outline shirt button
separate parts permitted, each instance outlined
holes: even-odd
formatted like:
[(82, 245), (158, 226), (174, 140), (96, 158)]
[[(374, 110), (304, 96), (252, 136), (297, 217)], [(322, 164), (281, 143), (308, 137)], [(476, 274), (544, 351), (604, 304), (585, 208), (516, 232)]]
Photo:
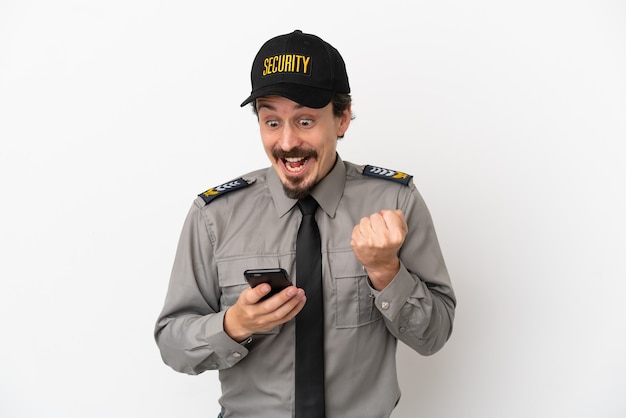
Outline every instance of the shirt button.
[(400, 333), (404, 333), (406, 330), (406, 328), (404, 327), (400, 327), (399, 330)]
[(385, 310), (389, 309), (390, 305), (390, 303), (388, 302), (383, 302), (381, 303), (381, 307), (384, 311)]
[(237, 352), (233, 352), (232, 355), (235, 358), (241, 358), (242, 354), (241, 356), (241, 353)]

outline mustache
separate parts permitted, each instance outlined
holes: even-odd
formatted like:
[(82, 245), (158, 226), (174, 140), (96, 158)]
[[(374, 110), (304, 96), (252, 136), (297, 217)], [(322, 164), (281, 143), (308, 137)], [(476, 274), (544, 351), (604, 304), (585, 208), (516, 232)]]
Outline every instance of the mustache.
[(274, 148), (272, 151), (272, 155), (275, 159), (296, 158), (317, 158), (318, 154), (315, 150), (309, 149), (305, 149), (301, 147), (297, 147), (287, 151), (285, 151), (279, 148)]

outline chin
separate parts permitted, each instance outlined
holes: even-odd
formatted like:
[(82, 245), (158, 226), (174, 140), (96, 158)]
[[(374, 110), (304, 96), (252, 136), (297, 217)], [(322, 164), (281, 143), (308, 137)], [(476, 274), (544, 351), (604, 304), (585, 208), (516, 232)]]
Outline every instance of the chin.
[(283, 181), (283, 189), (286, 196), (292, 199), (296, 199), (297, 200), (305, 197), (309, 195), (312, 189), (315, 185), (315, 183), (306, 184), (302, 182), (291, 182), (288, 184)]

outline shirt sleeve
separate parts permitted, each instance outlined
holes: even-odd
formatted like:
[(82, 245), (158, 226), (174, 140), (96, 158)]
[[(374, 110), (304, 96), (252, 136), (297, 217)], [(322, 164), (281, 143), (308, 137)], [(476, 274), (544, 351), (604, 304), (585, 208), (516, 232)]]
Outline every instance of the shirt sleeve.
[(456, 299), (430, 214), (422, 198), (411, 183), (410, 193), (404, 202), (400, 202), (400, 207), (403, 211), (408, 225), (408, 234), (400, 251), (401, 268), (390, 284), (380, 292), (371, 288), (375, 298), (375, 304), (382, 313), (388, 329), (394, 336), (422, 355), (431, 355), (440, 350), (448, 340), (452, 332), (456, 303)]
[(198, 374), (206, 370), (232, 367), (248, 354), (248, 350), (227, 335), (223, 329), (224, 312), (220, 312), (220, 293), (216, 267), (213, 261), (213, 248), (208, 230), (199, 203), (195, 203), (187, 215), (179, 241), (165, 302), (155, 327), (154, 336), (164, 362), (177, 371), (189, 374)]

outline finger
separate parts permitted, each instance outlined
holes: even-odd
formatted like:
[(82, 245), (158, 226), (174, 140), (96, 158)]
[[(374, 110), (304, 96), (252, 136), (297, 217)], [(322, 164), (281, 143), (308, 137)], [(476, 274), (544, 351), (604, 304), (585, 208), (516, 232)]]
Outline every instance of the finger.
[(369, 217), (362, 217), (360, 221), (358, 225), (357, 225), (360, 236), (365, 237), (371, 234), (372, 227), (371, 225), (371, 221)]
[(264, 301), (264, 307), (267, 312), (273, 312), (278, 310), (284, 305), (290, 303), (295, 299), (295, 303), (304, 296), (304, 290), (300, 289), (295, 286), (290, 286), (275, 295)]
[(381, 213), (375, 213), (370, 216), (370, 221), (372, 233), (376, 235), (381, 234), (385, 234), (388, 229), (385, 219)]
[(263, 303), (263, 307), (266, 309), (265, 317), (267, 321), (275, 326), (276, 325), (286, 322), (295, 316), (302, 308), (306, 301), (304, 290), (291, 286), (275, 295)]
[(358, 224), (353, 227), (351, 238), (351, 246), (354, 247), (360, 244), (362, 240), (362, 236), (361, 229), (359, 224)]
[(404, 215), (402, 211), (403, 210), (396, 209), (394, 210), (383, 210), (380, 212), (382, 216), (386, 219), (397, 219), (403, 221), (404, 221)]
[(383, 218), (388, 229), (392, 230), (393, 229), (398, 229), (402, 231), (407, 231), (408, 229), (407, 223), (401, 210), (384, 210), (380, 212)]
[(298, 302), (289, 313), (285, 316), (286, 322), (294, 318), (303, 308), (306, 303), (306, 297), (302, 298), (304, 299), (298, 301)]
[(270, 292), (271, 287), (268, 283), (262, 283), (256, 286), (256, 287), (244, 290), (241, 295), (243, 300), (246, 304), (255, 304), (259, 302), (262, 298)]
[(404, 241), (408, 232), (408, 227), (404, 218), (402, 214), (394, 211), (388, 211), (382, 215), (385, 218), (387, 227), (388, 228), (386, 236), (388, 240), (388, 244), (392, 246), (401, 245)]
[(280, 319), (280, 323), (286, 322), (290, 320), (294, 317), (301, 311), (304, 306), (306, 302), (306, 297), (302, 291), (302, 298), (297, 298), (295, 297), (290, 300), (279, 308), (276, 313)]

